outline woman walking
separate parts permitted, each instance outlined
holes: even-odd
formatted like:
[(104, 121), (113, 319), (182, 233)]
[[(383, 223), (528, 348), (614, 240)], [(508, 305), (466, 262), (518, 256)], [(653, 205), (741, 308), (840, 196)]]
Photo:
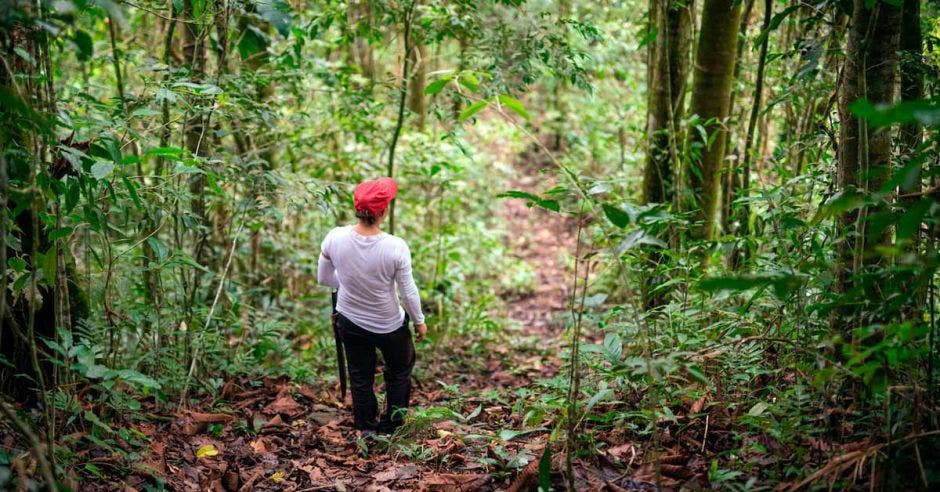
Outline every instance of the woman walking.
[[(414, 321), (417, 340), (423, 340), (427, 330), (418, 292), (412, 275), (410, 250), (404, 240), (381, 231), (379, 225), (387, 216), (389, 204), (397, 192), (397, 185), (392, 178), (382, 178), (363, 182), (354, 190), (354, 207), (359, 222), (354, 225), (333, 228), (322, 242), (318, 265), (318, 283), (338, 289), (336, 316), (337, 330), (345, 347), (351, 386), (355, 427), (365, 432), (393, 432), (400, 424), (409, 404), (411, 388), (410, 376), (415, 359), (415, 349), (408, 326), (409, 320)], [(378, 407), (373, 388), (376, 365), (376, 350), (381, 351), (385, 363), (386, 409), (377, 423)], [(401, 303), (396, 292), (396, 284), (401, 297)]]

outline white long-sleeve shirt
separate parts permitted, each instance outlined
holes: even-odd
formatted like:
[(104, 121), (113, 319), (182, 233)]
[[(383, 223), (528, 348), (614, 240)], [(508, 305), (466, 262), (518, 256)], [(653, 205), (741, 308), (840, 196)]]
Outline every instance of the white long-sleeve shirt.
[[(338, 288), (337, 311), (362, 328), (377, 333), (391, 333), (402, 325), (406, 310), (414, 324), (423, 324), (425, 320), (421, 309), (419, 293), (412, 275), (410, 250), (404, 240), (384, 232), (373, 236), (364, 236), (356, 232), (352, 225), (332, 229), (321, 244), (321, 252), (318, 262), (318, 284)], [(395, 289), (396, 283), (401, 297), (401, 304)]]

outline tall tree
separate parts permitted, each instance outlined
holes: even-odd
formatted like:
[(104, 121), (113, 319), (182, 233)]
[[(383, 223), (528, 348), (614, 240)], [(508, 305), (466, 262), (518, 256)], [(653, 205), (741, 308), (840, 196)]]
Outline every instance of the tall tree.
[[(679, 123), (683, 115), (690, 60), (692, 0), (673, 1), (669, 0), (650, 0), (650, 30), (656, 32), (655, 38), (648, 46), (647, 87), (647, 134), (648, 142), (644, 172), (643, 199), (645, 203), (672, 203), (675, 197), (675, 169), (678, 164)], [(663, 294), (652, 294), (653, 289), (664, 282), (664, 278), (654, 274), (645, 280), (644, 303), (648, 309), (663, 304)], [(650, 258), (651, 263), (660, 264), (664, 257), (658, 252), (653, 252)]]
[(412, 70), (408, 82), (408, 109), (416, 115), (416, 128), (420, 131), (424, 131), (427, 113), (427, 99), (424, 93), (424, 88), (426, 83), (428, 63), (428, 51), (426, 45), (414, 35), (414, 45), (408, 54)]
[[(900, 97), (902, 101), (917, 101), (924, 96), (923, 45), (921, 26), (921, 0), (903, 0), (901, 17), (901, 30), (899, 42), (901, 55), (900, 74)], [(916, 162), (918, 150), (923, 141), (924, 130), (921, 124), (915, 121), (901, 125), (899, 135), (902, 166), (914, 165), (913, 173), (901, 186), (902, 204), (905, 208), (915, 207), (920, 201), (919, 193), (922, 187), (922, 165)], [(913, 286), (913, 294), (910, 298), (904, 311), (905, 319), (921, 320), (927, 291), (921, 282), (912, 281), (905, 284)], [(919, 227), (917, 226), (907, 245), (907, 250), (916, 257), (920, 254), (922, 241)]]
[(702, 222), (701, 227), (693, 230), (693, 237), (711, 240), (714, 231), (719, 200), (720, 178), (724, 166), (727, 135), (725, 120), (728, 116), (737, 48), (736, 39), (740, 23), (742, 4), (734, 0), (706, 0), (703, 6), (700, 32), (696, 52), (690, 110), (691, 114), (697, 115), (704, 132), (690, 131), (688, 136), (691, 155), (684, 176), (688, 189), (684, 202), (696, 220)]
[(679, 124), (684, 112), (684, 101), (689, 71), (691, 36), (691, 12), (693, 8), (693, 0), (675, 2), (668, 0), (652, 0), (650, 6), (650, 25), (657, 33), (655, 39), (648, 45), (647, 92), (647, 127), (648, 143), (644, 172), (643, 199), (645, 203), (657, 203), (672, 202), (674, 195), (674, 177), (678, 154), (677, 143)]
[(358, 65), (364, 77), (368, 79), (370, 84), (374, 83), (376, 74), (374, 53), (372, 47), (367, 38), (363, 36), (363, 32), (371, 28), (372, 14), (369, 2), (362, 0), (354, 0), (349, 3), (347, 10), (347, 22), (353, 38), (348, 47), (348, 55), (350, 63)]
[[(854, 0), (845, 55), (842, 84), (839, 95), (840, 132), (836, 183), (840, 191), (849, 194), (863, 194), (879, 192), (890, 175), (893, 144), (890, 127), (872, 127), (853, 113), (852, 106), (857, 100), (866, 99), (875, 105), (894, 103), (897, 91), (898, 55), (902, 9), (885, 1), (880, 0), (869, 6), (865, 0)], [(836, 287), (838, 292), (855, 294), (843, 299), (843, 307), (835, 312), (831, 320), (835, 328), (849, 328), (859, 325), (861, 313), (856, 306), (878, 300), (881, 295), (879, 286), (874, 282), (856, 285), (855, 275), (878, 261), (874, 252), (877, 245), (891, 241), (887, 232), (872, 234), (869, 228), (869, 218), (885, 208), (882, 204), (870, 207), (856, 208), (843, 213), (838, 221), (843, 238), (838, 245), (838, 262), (836, 266)]]
[[(190, 81), (195, 84), (203, 83), (205, 79), (206, 67), (206, 51), (205, 34), (202, 21), (195, 8), (193, 0), (183, 0), (182, 14), (183, 24), (183, 49), (184, 65), (188, 68)], [(185, 122), (184, 133), (186, 147), (192, 155), (197, 156), (204, 155), (207, 143), (203, 141), (205, 134), (204, 123), (204, 112), (200, 107), (200, 97), (196, 95), (193, 99), (191, 109)], [(204, 174), (198, 173), (191, 178), (190, 185), (192, 211), (204, 227), (207, 223), (204, 194), (204, 189), (206, 181)], [(197, 250), (194, 256), (198, 259), (206, 256), (203, 245), (206, 233), (202, 231), (197, 231)]]
[[(55, 136), (57, 114), (49, 34), (41, 25), (46, 22), (45, 11), (29, 2), (14, 1), (0, 19), (0, 58), (4, 67), (0, 71), (0, 229), (0, 360), (7, 362), (0, 364), (0, 393), (22, 401), (45, 400), (46, 436), (52, 438), (54, 429), (49, 397), (57, 385), (55, 367), (40, 339), (57, 340), (57, 329), (67, 330), (79, 319), (88, 315), (83, 294), (75, 282), (74, 266), (63, 240), (50, 238), (53, 226), (43, 219), (58, 216), (58, 202), (47, 198), (56, 195), (53, 189), (66, 174), (75, 174), (70, 164), (53, 150), (58, 146)], [(26, 281), (9, 283), (8, 264)]]

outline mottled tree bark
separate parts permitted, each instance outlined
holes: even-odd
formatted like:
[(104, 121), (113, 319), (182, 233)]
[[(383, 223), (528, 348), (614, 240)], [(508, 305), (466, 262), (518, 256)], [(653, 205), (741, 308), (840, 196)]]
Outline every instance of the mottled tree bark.
[(418, 130), (423, 132), (426, 124), (427, 108), (427, 99), (424, 93), (424, 89), (426, 84), (428, 60), (428, 51), (425, 45), (419, 40), (416, 40), (414, 45), (408, 54), (412, 70), (408, 82), (408, 109), (416, 115), (416, 121), (415, 125)]
[[(891, 171), (892, 139), (890, 127), (875, 128), (868, 125), (851, 111), (852, 104), (861, 99), (866, 99), (875, 104), (890, 104), (895, 101), (897, 81), (901, 9), (885, 2), (877, 2), (870, 8), (865, 6), (865, 0), (854, 0), (853, 10), (846, 48), (841, 91), (839, 96), (840, 133), (836, 182), (839, 190), (845, 193), (867, 193), (880, 191)], [(881, 206), (851, 209), (838, 218), (838, 229), (843, 236), (837, 247), (838, 255), (836, 278), (836, 291), (843, 294), (842, 307), (834, 312), (831, 321), (834, 328), (846, 331), (862, 323), (860, 305), (877, 301), (882, 296), (876, 281), (857, 286), (853, 276), (877, 261), (878, 255), (873, 253), (876, 245), (890, 241), (887, 232), (867, 240), (868, 217), (878, 212)]]
[[(672, 203), (675, 198), (675, 177), (678, 158), (679, 123), (684, 113), (684, 103), (690, 63), (691, 27), (691, 12), (693, 8), (693, 0), (674, 2), (667, 0), (650, 0), (650, 29), (657, 29), (657, 36), (648, 46), (647, 87), (647, 136), (648, 140), (644, 172), (643, 193), (644, 203)], [(665, 300), (665, 294), (652, 292), (667, 279), (654, 269), (644, 282), (644, 305), (649, 309), (662, 305)], [(657, 252), (652, 252), (649, 257), (651, 264), (658, 265), (663, 262), (663, 256)]]
[(699, 122), (705, 130), (707, 138), (697, 131), (689, 131), (689, 147), (691, 154), (688, 166), (684, 174), (687, 185), (684, 202), (687, 209), (693, 212), (693, 217), (702, 226), (693, 228), (692, 237), (709, 240), (713, 237), (719, 200), (721, 174), (724, 167), (727, 132), (724, 121), (728, 116), (737, 48), (736, 39), (740, 21), (742, 4), (733, 0), (706, 0), (702, 12), (701, 26), (695, 60), (690, 112), (699, 117)]
[[(185, 21), (183, 25), (183, 62), (189, 70), (189, 81), (195, 84), (204, 82), (206, 73), (206, 44), (201, 22), (194, 13), (192, 0), (183, 0), (183, 7), (182, 16)], [(192, 102), (193, 107), (189, 113), (184, 131), (187, 149), (195, 156), (203, 155), (205, 144), (203, 143), (204, 123), (203, 111), (199, 106), (199, 100), (198, 95)], [(206, 204), (204, 194), (206, 180), (204, 174), (196, 174), (190, 181), (190, 193), (192, 193), (192, 210), (204, 226), (207, 222), (206, 215)]]
[[(920, 0), (904, 0), (902, 5), (900, 39), (899, 38), (901, 56), (900, 71), (900, 97), (902, 101), (917, 101), (924, 97), (923, 44), (921, 27)], [(927, 288), (925, 279), (906, 278), (903, 282), (911, 296), (905, 304), (904, 318), (916, 322), (923, 322), (923, 313), (926, 300)], [(899, 135), (901, 156), (900, 163), (903, 168), (915, 157), (923, 141), (924, 129), (917, 121), (901, 125)], [(901, 190), (902, 195), (901, 204), (906, 209), (916, 206), (921, 199), (917, 194), (922, 189), (922, 165), (918, 165), (910, 181), (902, 184)], [(906, 251), (916, 258), (920, 257), (922, 241), (920, 224), (906, 245)]]
[(648, 142), (644, 172), (643, 199), (645, 203), (670, 203), (674, 197), (674, 184), (679, 123), (684, 113), (684, 98), (689, 72), (689, 52), (691, 41), (691, 19), (692, 1), (674, 2), (663, 0), (652, 0), (650, 5), (651, 27), (656, 27), (659, 33), (649, 45), (647, 79), (647, 134)]
[(364, 77), (368, 79), (370, 84), (374, 84), (375, 78), (375, 62), (372, 47), (364, 36), (361, 35), (362, 27), (368, 26), (371, 21), (371, 10), (367, 1), (361, 0), (354, 0), (349, 3), (347, 14), (347, 22), (349, 27), (352, 31), (353, 40), (348, 47), (349, 61), (353, 64), (358, 65)]

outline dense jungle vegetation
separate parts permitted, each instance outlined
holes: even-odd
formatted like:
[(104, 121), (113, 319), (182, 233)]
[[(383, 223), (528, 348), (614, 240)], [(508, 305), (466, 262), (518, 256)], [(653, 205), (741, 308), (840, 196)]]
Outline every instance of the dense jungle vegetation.
[[(792, 490), (815, 489), (936, 490), (940, 487), (936, 283), (940, 229), (940, 5), (920, 0), (659, 0), (639, 1), (513, 0), (0, 0), (0, 490)], [(430, 332), (419, 345), (412, 410), (396, 434), (365, 439), (349, 426), (350, 411), (339, 390), (329, 290), (316, 284), (320, 242), (330, 228), (354, 222), (351, 190), (362, 180), (394, 175), (401, 188), (384, 228), (408, 241)]]

